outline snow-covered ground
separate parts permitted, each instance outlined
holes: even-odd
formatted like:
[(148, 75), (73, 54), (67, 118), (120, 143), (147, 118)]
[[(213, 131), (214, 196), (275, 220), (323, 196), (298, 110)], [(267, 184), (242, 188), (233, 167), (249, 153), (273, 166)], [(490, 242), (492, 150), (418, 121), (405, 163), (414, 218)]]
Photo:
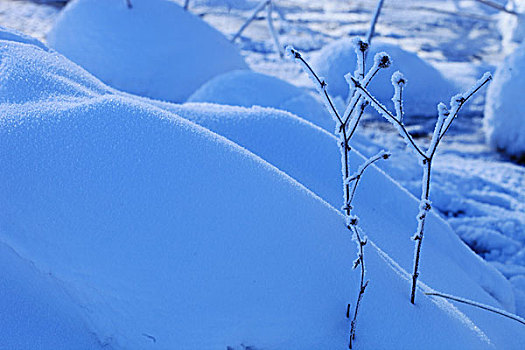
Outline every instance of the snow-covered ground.
[[(525, 317), (525, 168), (496, 153), (486, 145), (481, 124), (485, 89), (467, 107), (456, 121), (437, 155), (434, 169), (432, 194), (434, 206), (462, 240), (479, 255), (500, 271), (513, 287), (517, 313)], [(400, 45), (426, 59), (459, 87), (465, 89), (486, 70), (494, 71), (494, 66), (502, 60), (501, 38), (497, 31), (497, 20), (492, 10), (474, 1), (448, 1), (430, 0), (386, 1), (377, 26), (377, 38)], [(275, 6), (287, 18), (285, 23), (276, 14), (274, 19), (283, 44), (291, 44), (311, 58), (324, 46), (340, 38), (365, 34), (376, 1), (343, 1), (275, 0)], [(390, 125), (379, 120), (378, 116), (370, 109), (360, 130), (362, 136), (355, 140), (355, 147), (367, 157), (386, 147), (394, 154), (391, 160), (378, 166), (418, 198), (420, 190), (421, 168)], [(254, 71), (274, 76), (315, 93), (307, 77), (294, 62), (281, 60), (270, 37), (263, 12), (236, 42), (246, 61)], [(159, 108), (174, 112), (225, 136), (278, 167), (336, 207), (336, 192), (318, 185), (315, 178), (300, 178), (303, 173), (296, 169), (290, 159), (275, 159), (271, 150), (258, 149), (257, 134), (248, 133), (247, 139), (226, 124), (214, 124), (193, 111), (191, 105), (176, 108), (159, 104)], [(0, 25), (14, 28), (44, 40), (59, 12), (60, 7), (24, 1), (0, 0)], [(230, 38), (251, 13), (258, 1), (209, 0), (193, 0), (189, 9)], [(405, 250), (395, 252), (392, 242), (382, 236), (374, 237), (374, 226), (370, 223), (366, 230), (373, 241), (384, 251), (407, 271), (411, 262), (404, 253), (411, 247), (409, 240)], [(482, 276), (471, 276), (482, 288), (477, 295), (481, 299), (484, 292), (493, 295), (502, 307), (512, 308), (504, 290), (490, 290), (498, 283), (492, 273)], [(434, 123), (429, 118), (409, 119), (411, 129), (422, 143), (428, 142)], [(116, 332), (125, 332), (121, 326), (134, 317), (130, 313), (110, 320)], [(481, 316), (467, 314), (485, 333), (489, 327)], [(433, 288), (453, 288), (454, 283), (439, 285), (439, 275), (429, 283)], [(496, 331), (490, 329), (488, 337), (498, 345)], [(377, 320), (367, 318), (362, 321), (364, 328)], [(141, 330), (146, 319), (137, 321), (134, 326)], [(132, 336), (126, 334), (123, 339), (133, 344)], [(16, 241), (20, 246), (30, 250), (32, 246)], [(89, 277), (77, 283), (94, 283)], [(366, 339), (365, 343), (371, 346), (379, 344)], [(51, 266), (57, 261), (42, 259)], [(322, 329), (315, 336), (328, 334)], [(307, 327), (315, 328), (316, 323), (308, 323)], [(84, 335), (85, 343), (90, 341), (89, 335)], [(234, 124), (238, 127), (243, 124), (236, 120)], [(429, 237), (429, 252), (433, 245)], [(108, 316), (94, 315), (93, 319)], [(479, 300), (490, 304), (490, 299)], [(311, 160), (313, 170), (317, 163)], [(460, 91), (450, 91), (451, 96)], [(458, 2), (462, 11), (457, 11)], [(106, 303), (106, 299), (97, 302)]]

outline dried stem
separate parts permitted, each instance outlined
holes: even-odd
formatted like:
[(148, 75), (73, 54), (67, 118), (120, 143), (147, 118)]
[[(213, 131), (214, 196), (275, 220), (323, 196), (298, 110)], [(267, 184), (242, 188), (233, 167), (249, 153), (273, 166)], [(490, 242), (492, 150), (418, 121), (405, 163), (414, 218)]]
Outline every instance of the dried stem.
[(403, 114), (402, 103), (402, 92), (406, 81), (401, 73), (397, 72), (392, 75), (392, 83), (395, 89), (394, 95), (392, 99), (396, 108), (396, 116), (374, 98), (362, 83), (352, 77), (350, 77), (357, 91), (369, 101), (379, 114), (394, 124), (405, 141), (421, 158), (424, 168), (422, 182), (422, 191), (417, 219), (418, 224), (416, 233), (413, 238), (416, 242), (414, 257), (414, 268), (412, 276), (411, 303), (415, 304), (415, 297), (417, 282), (419, 275), (419, 264), (425, 224), (427, 213), (431, 210), (430, 193), (432, 162), (436, 152), (437, 147), (444, 136), (457, 116), (462, 106), (478, 91), (492, 79), (488, 72), (469, 89), (469, 90), (462, 94), (454, 96), (451, 100), (449, 112), (445, 105), (441, 103), (438, 106), (438, 117), (431, 142), (426, 152), (416, 144), (412, 137), (408, 132), (402, 121)]
[(349, 225), (348, 228), (353, 231), (356, 237), (359, 247), (359, 254), (357, 259), (354, 264), (354, 269), (359, 266), (361, 267), (360, 286), (355, 308), (351, 324), (349, 343), (349, 349), (352, 349), (352, 343), (355, 339), (355, 335), (357, 318), (359, 307), (363, 296), (367, 286), (369, 282), (368, 279), (365, 283), (365, 272), (364, 251), (364, 247), (368, 241), (366, 239), (362, 239), (359, 233), (359, 228), (355, 225)]
[[(351, 214), (352, 204), (359, 181), (366, 169), (375, 162), (381, 159), (386, 159), (390, 156), (385, 152), (381, 152), (364, 163), (352, 177), (349, 172), (349, 154), (351, 150), (349, 142), (354, 133), (368, 103), (353, 91), (353, 95), (348, 104), (343, 119), (336, 109), (326, 89), (327, 85), (325, 81), (320, 78), (300, 53), (288, 46), (287, 51), (291, 57), (300, 63), (315, 85), (336, 125), (336, 133), (339, 137), (339, 143), (341, 156), (343, 183), (344, 203), (342, 210), (345, 216), (346, 226), (352, 233), (358, 246), (358, 258), (354, 264), (354, 268), (361, 267), (360, 285), (351, 323), (349, 345), (351, 350), (355, 335), (358, 310), (366, 288), (369, 282), (365, 280), (364, 246), (366, 245), (366, 238), (362, 237), (357, 226), (359, 219)], [(356, 52), (358, 59), (358, 68), (354, 74), (366, 86), (381, 68), (389, 67), (390, 59), (386, 54), (377, 54), (374, 63), (366, 75), (364, 61), (368, 47), (367, 43), (360, 41), (357, 44)], [(348, 305), (346, 317), (350, 318), (350, 305)]]
[(512, 314), (506, 312), (480, 303), (465, 299), (445, 294), (436, 292), (428, 292), (424, 295), (439, 297), (455, 301), (461, 303), (469, 305), (491, 312), (495, 313), (513, 320), (525, 325), (525, 321), (521, 318)]

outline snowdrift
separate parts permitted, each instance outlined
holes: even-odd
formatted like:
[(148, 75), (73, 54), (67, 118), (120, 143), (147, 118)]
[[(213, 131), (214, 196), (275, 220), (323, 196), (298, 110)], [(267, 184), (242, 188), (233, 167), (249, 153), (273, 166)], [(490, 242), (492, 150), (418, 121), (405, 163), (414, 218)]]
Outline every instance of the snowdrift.
[(256, 72), (247, 71), (237, 71), (226, 73), (211, 80), (203, 85), (189, 98), (187, 102), (205, 102), (236, 106), (250, 107), (254, 106), (271, 107), (288, 111), (328, 130), (333, 130), (333, 122), (322, 103), (309, 93), (289, 83), (277, 78)]
[(50, 46), (80, 65), (109, 85), (124, 91), (157, 99), (182, 102), (203, 83), (215, 76), (231, 70), (248, 68), (235, 47), (219, 32), (194, 15), (184, 10), (174, 2), (166, 0), (133, 0), (133, 9), (128, 9), (124, 0), (77, 0), (68, 4), (62, 12), (47, 39)]
[(523, 99), (523, 93), (525, 86), (525, 45), (521, 45), (516, 51), (506, 58), (502, 64), (498, 67), (494, 76), (493, 80), (489, 86), (486, 99), (484, 121), (484, 128), (488, 143), (494, 148), (501, 150), (511, 155), (519, 157), (525, 155), (525, 117), (524, 113), (525, 103)]
[[(0, 41), (0, 85), (8, 97), (0, 101), (0, 240), (41, 272), (52, 275), (76, 304), (101, 346), (117, 348), (194, 349), (240, 348), (283, 349), (341, 349), (347, 346), (348, 321), (345, 317), (346, 304), (355, 299), (358, 274), (350, 270), (356, 251), (338, 211), (279, 169), (233, 142), (151, 102), (113, 91), (61, 56), (30, 44)], [(366, 253), (368, 277), (371, 281), (360, 311), (357, 345), (363, 348), (385, 348), (394, 345), (404, 348), (455, 348), (470, 349), (515, 348), (525, 340), (521, 327), (497, 316), (470, 310), (469, 316), (446, 301), (430, 299), (420, 292), (416, 308), (408, 302), (409, 278), (402, 268), (371, 241)], [(313, 129), (312, 135), (323, 131), (287, 113), (272, 111), (285, 123)], [(464, 288), (476, 288), (468, 296), (483, 298), (483, 292), (469, 279), (464, 279)], [(386, 234), (397, 235), (397, 225), (378, 220)], [(444, 261), (442, 275), (453, 276), (461, 272)], [(424, 266), (440, 266), (440, 260), (426, 261)], [(479, 264), (478, 274), (487, 274), (486, 265)], [(374, 211), (372, 202), (364, 201), (369, 210)], [(23, 288), (35, 288), (32, 279)], [(186, 107), (164, 104), (183, 111)], [(47, 89), (42, 91), (30, 87), (34, 85)], [(66, 311), (74, 315), (71, 304)]]
[[(394, 91), (391, 81), (391, 75), (398, 70), (402, 72), (407, 80), (403, 95), (405, 116), (437, 116), (437, 104), (442, 101), (449, 101), (451, 94), (456, 93), (456, 88), (436, 69), (416, 54), (405, 50), (395, 45), (378, 41), (374, 41), (369, 51), (367, 59), (366, 66), (371, 67), (375, 53), (383, 51), (389, 54), (393, 61), (391, 67), (385, 71), (380, 71), (370, 84), (369, 89), (378, 100), (388, 107), (393, 105), (391, 101)], [(328, 92), (334, 96), (339, 96), (346, 100), (349, 93), (349, 87), (344, 77), (348, 73), (353, 73), (356, 68), (356, 56), (353, 41), (347, 38), (335, 41), (324, 47), (312, 57), (311, 64), (317, 73), (326, 80)]]

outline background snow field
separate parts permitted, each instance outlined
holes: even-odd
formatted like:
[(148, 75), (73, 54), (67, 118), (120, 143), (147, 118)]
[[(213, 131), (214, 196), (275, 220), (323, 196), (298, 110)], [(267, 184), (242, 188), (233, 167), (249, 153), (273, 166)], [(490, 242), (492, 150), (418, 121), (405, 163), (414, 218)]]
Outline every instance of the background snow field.
[[(358, 252), (340, 212), (343, 203), (340, 155), (332, 121), (308, 78), (294, 62), (280, 58), (268, 29), (266, 11), (261, 12), (233, 44), (229, 41), (260, 2), (255, 0), (190, 0), (190, 11), (184, 11), (179, 0), (133, 0), (130, 10), (124, 0), (71, 0), (66, 6), (21, 0), (0, 0), (0, 56), (0, 349), (164, 349), (291, 350), (348, 348), (350, 321), (346, 316), (347, 305), (355, 306), (360, 275), (352, 268)], [(507, 6), (520, 15), (503, 14), (475, 0), (385, 0), (372, 44), (368, 67), (376, 52), (387, 51), (395, 64), (375, 77), (369, 88), (384, 105), (392, 109), (390, 75), (398, 69), (407, 77), (404, 105), (407, 127), (421, 146), (429, 143), (439, 103), (466, 89), (487, 70), (495, 72), (492, 85), (476, 94), (454, 122), (433, 163), (431, 196), (432, 206), (426, 225), (416, 303), (409, 303), (416, 218), (422, 168), (395, 130), (368, 107), (351, 144), (350, 172), (384, 148), (393, 156), (368, 168), (358, 186), (354, 205), (364, 237), (367, 287), (359, 311), (354, 349), (524, 349), (525, 329), (522, 324), (484, 310), (423, 294), (436, 291), (472, 300), (525, 317), (525, 169), (522, 164), (525, 142), (522, 112), (523, 1)], [(337, 108), (342, 111), (349, 94), (344, 75), (355, 70), (355, 55), (350, 38), (366, 34), (376, 0), (275, 0), (272, 18), (282, 44), (295, 46), (327, 82)]]

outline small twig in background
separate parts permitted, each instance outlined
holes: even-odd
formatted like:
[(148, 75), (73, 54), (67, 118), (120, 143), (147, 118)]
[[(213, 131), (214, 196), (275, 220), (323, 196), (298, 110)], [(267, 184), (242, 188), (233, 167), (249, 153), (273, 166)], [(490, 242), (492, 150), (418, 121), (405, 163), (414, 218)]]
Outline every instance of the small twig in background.
[(268, 26), (269, 30), (274, 42), (274, 44), (278, 52), (280, 57), (283, 58), (284, 56), (284, 50), (279, 40), (279, 38), (273, 24), (273, 18), (272, 20), (273, 10), (274, 6), (272, 1), (269, 1), (266, 7), (267, 11), (267, 18)]
[[(277, 51), (282, 59), (284, 56), (284, 49), (280, 43), (279, 38), (274, 26), (273, 21), (272, 14), (273, 16), (274, 6), (272, 0), (262, 0), (255, 8), (252, 13), (252, 14), (240, 28), (232, 38), (230, 42), (234, 42), (238, 38), (239, 38), (244, 31), (255, 19), (259, 13), (266, 7), (267, 12), (266, 17), (268, 25), (268, 29), (272, 38)], [(276, 11), (281, 18), (284, 18), (282, 13), (280, 11)]]
[(435, 292), (428, 292), (424, 295), (439, 297), (455, 301), (461, 303), (469, 305), (491, 312), (495, 313), (513, 320), (525, 325), (525, 320), (517, 316), (490, 306), (469, 300), (461, 298), (446, 294)]
[(189, 6), (190, 0), (185, 0), (184, 4), (184, 8), (183, 6), (184, 10), (186, 10), (186, 12), (189, 8)]
[(367, 33), (366, 40), (366, 41), (370, 46), (373, 37), (375, 33), (375, 27), (379, 16), (381, 11), (384, 0), (378, 0), (378, 2), (375, 10), (374, 15), (371, 21), (369, 29)]
[(512, 10), (508, 10), (505, 6), (490, 0), (474, 0), (476, 1), (493, 8), (502, 12), (505, 12), (509, 14), (515, 15), (519, 15), (518, 13)]
[(260, 11), (262, 11), (267, 5), (271, 0), (262, 0), (255, 8), (252, 13), (251, 15), (246, 21), (239, 29), (233, 37), (232, 36), (231, 42), (233, 42), (239, 37), (252, 21), (256, 18)]
[(131, 0), (126, 0), (127, 7), (130, 9), (134, 7), (133, 6), (131, 2)]

